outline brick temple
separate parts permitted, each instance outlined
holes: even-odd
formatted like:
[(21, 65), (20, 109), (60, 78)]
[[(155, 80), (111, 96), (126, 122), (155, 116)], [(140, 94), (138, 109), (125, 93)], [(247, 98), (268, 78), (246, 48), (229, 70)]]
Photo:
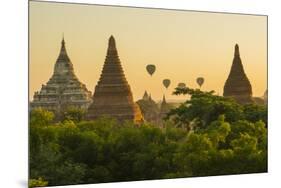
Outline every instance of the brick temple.
[(106, 116), (115, 118), (121, 121), (128, 120), (132, 120), (135, 122), (139, 122), (143, 121), (142, 115), (138, 105), (134, 102), (132, 93), (129, 85), (125, 77), (124, 71), (123, 71), (116, 47), (115, 40), (112, 35), (109, 39), (107, 53), (104, 64), (102, 72), (99, 80), (97, 84), (92, 98), (93, 102), (88, 109), (87, 119), (93, 120), (99, 117)]
[(234, 57), (230, 72), (224, 86), (224, 91), (223, 96), (228, 97), (233, 97), (238, 103), (243, 104), (249, 103), (253, 103), (252, 92), (252, 87), (250, 82), (245, 73), (240, 56), (239, 47), (236, 43), (235, 48)]
[(53, 75), (45, 85), (43, 84), (40, 91), (35, 92), (33, 97), (33, 101), (30, 103), (31, 109), (36, 108), (43, 108), (54, 112), (59, 114), (65, 110), (70, 107), (75, 107), (80, 108), (86, 110), (92, 101), (91, 96), (91, 92), (86, 88), (85, 84), (81, 83), (74, 73), (73, 65), (70, 59), (67, 54), (65, 43), (64, 39), (62, 39), (60, 52), (55, 64), (54, 69)]

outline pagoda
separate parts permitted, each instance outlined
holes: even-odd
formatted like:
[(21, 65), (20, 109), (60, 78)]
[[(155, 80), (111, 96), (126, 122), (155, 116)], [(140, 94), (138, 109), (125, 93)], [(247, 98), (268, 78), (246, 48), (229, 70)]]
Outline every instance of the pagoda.
[(234, 57), (231, 69), (228, 77), (225, 83), (223, 96), (228, 97), (233, 97), (238, 103), (243, 104), (249, 103), (253, 103), (252, 92), (252, 88), (251, 84), (244, 71), (244, 70), (241, 59), (240, 58), (239, 47), (236, 43), (235, 48)]
[(145, 92), (142, 99), (146, 101), (150, 100), (149, 99), (149, 96), (146, 90)]
[(86, 110), (92, 101), (91, 96), (91, 92), (86, 88), (85, 84), (81, 83), (76, 76), (74, 72), (73, 64), (68, 56), (66, 51), (64, 37), (61, 43), (61, 47), (59, 55), (57, 59), (54, 67), (54, 71), (52, 76), (46, 84), (46, 85), (43, 84), (40, 91), (35, 92), (34, 97), (33, 95), (33, 100), (30, 105), (31, 109), (36, 108), (43, 108), (55, 112), (55, 114), (60, 114), (66, 110), (70, 107), (75, 107), (80, 108)]
[(163, 117), (168, 113), (171, 108), (169, 104), (166, 102), (165, 95), (163, 95), (163, 99), (160, 107), (160, 116)]
[(93, 102), (88, 109), (87, 119), (92, 120), (96, 119), (103, 116), (111, 117), (115, 118), (120, 121), (129, 120), (136, 122), (142, 122), (143, 118), (140, 110), (138, 105), (134, 102), (132, 93), (129, 85), (126, 79), (119, 59), (114, 37), (112, 35), (109, 39), (107, 53), (104, 64), (102, 72), (99, 80), (97, 84), (92, 98)]
[(145, 121), (150, 122), (156, 122), (158, 118), (159, 110), (159, 108), (156, 102), (152, 99), (151, 94), (148, 94), (146, 90), (145, 92), (142, 99), (138, 100), (137, 103), (139, 106), (143, 115)]

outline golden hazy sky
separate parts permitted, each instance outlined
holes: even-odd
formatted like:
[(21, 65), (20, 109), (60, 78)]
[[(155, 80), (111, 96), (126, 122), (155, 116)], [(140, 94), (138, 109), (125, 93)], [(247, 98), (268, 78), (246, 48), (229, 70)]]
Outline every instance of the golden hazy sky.
[[(238, 42), (240, 49), (240, 54), (245, 71), (252, 85), (253, 96), (262, 96), (267, 87), (267, 16), (261, 16), (230, 14), (152, 9), (117, 7), (40, 2), (30, 2), (30, 99), (34, 92), (40, 90), (42, 84), (46, 84), (53, 72), (54, 65), (59, 54), (63, 32), (65, 40), (67, 52), (74, 66), (75, 72), (80, 81), (86, 84), (87, 88), (93, 92), (95, 86), (100, 76), (106, 53), (109, 35), (114, 35), (121, 62), (127, 79), (131, 87), (135, 100), (141, 98), (145, 90), (152, 94), (153, 99), (159, 100), (165, 94), (167, 99), (183, 99), (183, 97), (170, 95), (179, 82), (183, 82), (190, 87), (197, 87), (196, 78), (202, 76), (206, 80), (201, 90), (213, 90), (222, 95), (224, 83), (229, 73), (234, 53), (234, 45)], [(156, 64), (156, 71), (152, 77), (146, 72), (146, 64)], [(165, 89), (161, 81), (166, 78), (172, 79), (169, 89)]]

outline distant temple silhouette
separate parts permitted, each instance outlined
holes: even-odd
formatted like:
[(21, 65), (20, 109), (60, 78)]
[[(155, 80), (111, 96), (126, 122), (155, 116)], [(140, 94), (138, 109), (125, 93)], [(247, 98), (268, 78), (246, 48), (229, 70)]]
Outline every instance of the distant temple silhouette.
[(91, 102), (92, 102), (91, 97), (91, 92), (86, 88), (85, 84), (81, 83), (76, 76), (74, 72), (73, 64), (68, 56), (66, 51), (64, 37), (61, 43), (61, 47), (59, 55), (57, 59), (54, 67), (54, 71), (52, 76), (49, 80), (46, 85), (42, 85), (41, 91), (35, 92), (32, 103), (30, 103), (31, 109), (36, 108), (43, 108), (54, 112), (59, 114), (65, 110), (69, 107), (76, 107), (84, 109), (87, 109)]
[[(101, 74), (93, 95), (88, 90), (85, 85), (79, 81), (74, 72), (73, 64), (67, 54), (65, 44), (64, 38), (62, 39), (60, 52), (55, 64), (53, 74), (45, 86), (43, 84), (41, 90), (34, 93), (33, 100), (30, 104), (31, 109), (38, 108), (43, 108), (54, 112), (59, 115), (70, 107), (75, 107), (87, 110), (86, 119), (93, 120), (103, 116), (113, 117), (120, 121), (129, 120), (136, 122), (148, 121), (153, 122), (162, 120), (173, 106), (167, 102), (164, 95), (161, 105), (158, 105), (146, 91), (145, 92), (142, 99), (134, 102), (131, 89), (126, 79), (118, 54), (114, 37), (110, 36), (108, 43), (107, 53)], [(223, 96), (228, 97), (232, 97), (240, 104), (252, 103), (254, 102), (260, 104), (267, 103), (267, 90), (262, 98), (252, 97), (252, 87), (250, 82), (245, 73), (240, 56), (239, 47), (236, 43), (235, 48), (234, 57), (230, 72), (224, 86)]]
[(148, 94), (146, 90), (145, 92), (142, 99), (138, 100), (137, 103), (139, 106), (143, 115), (145, 121), (150, 122), (156, 122), (158, 120), (159, 110), (157, 103), (152, 99), (151, 94)]
[(240, 56), (239, 47), (237, 43), (235, 46), (235, 50), (234, 57), (230, 72), (224, 86), (224, 91), (223, 96), (228, 97), (233, 97), (238, 103), (243, 104), (249, 103), (253, 103), (252, 94), (252, 87), (249, 80), (245, 74), (241, 59), (240, 60)]
[(166, 101), (165, 95), (163, 95), (163, 99), (160, 107), (160, 118), (163, 119), (171, 109), (171, 107)]
[(147, 101), (148, 99), (149, 101), (149, 96), (146, 90), (145, 92), (142, 99)]
[(96, 119), (103, 116), (113, 117), (121, 121), (126, 120), (132, 120), (135, 122), (140, 122), (144, 119), (138, 105), (134, 102), (132, 93), (129, 85), (126, 79), (119, 59), (114, 37), (112, 35), (109, 39), (107, 53), (105, 61), (101, 75), (99, 80), (95, 88), (93, 97), (93, 102), (88, 109), (88, 112), (86, 116), (87, 119), (92, 120)]
[(174, 104), (168, 103), (166, 100), (165, 95), (163, 95), (163, 100), (156, 103), (152, 98), (150, 93), (149, 95), (146, 90), (145, 92), (142, 99), (138, 100), (137, 103), (139, 105), (143, 115), (146, 122), (149, 122), (154, 123), (160, 126), (162, 126), (164, 122), (164, 119), (170, 110), (176, 107), (176, 105)]

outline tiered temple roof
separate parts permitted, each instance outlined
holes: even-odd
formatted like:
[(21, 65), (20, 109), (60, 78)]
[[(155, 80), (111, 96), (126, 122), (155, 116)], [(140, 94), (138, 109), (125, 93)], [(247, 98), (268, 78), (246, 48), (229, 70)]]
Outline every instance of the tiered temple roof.
[(99, 117), (104, 116), (113, 117), (121, 121), (126, 120), (132, 120), (135, 122), (139, 122), (143, 120), (141, 112), (138, 105), (134, 102), (132, 94), (131, 89), (126, 79), (119, 59), (114, 37), (112, 35), (109, 39), (107, 53), (105, 61), (101, 75), (99, 80), (95, 88), (95, 91), (93, 97), (93, 102), (90, 106), (88, 110), (87, 119), (95, 119)]
[(53, 111), (56, 113), (61, 113), (69, 107), (76, 107), (84, 109), (87, 109), (92, 101), (91, 96), (91, 92), (86, 88), (85, 84), (81, 83), (76, 76), (74, 72), (73, 64), (68, 56), (66, 51), (64, 38), (62, 39), (60, 52), (55, 64), (54, 69), (53, 75), (49, 80), (46, 85), (42, 85), (40, 92), (35, 92), (33, 99), (31, 103), (31, 108), (36, 108), (40, 107), (49, 110)]
[(240, 58), (239, 47), (236, 43), (235, 48), (234, 58), (230, 72), (230, 73), (225, 83), (223, 96), (229, 97), (233, 97), (237, 102), (243, 104), (247, 103), (251, 103), (253, 102), (252, 95), (252, 87), (249, 80), (245, 74), (241, 59)]

